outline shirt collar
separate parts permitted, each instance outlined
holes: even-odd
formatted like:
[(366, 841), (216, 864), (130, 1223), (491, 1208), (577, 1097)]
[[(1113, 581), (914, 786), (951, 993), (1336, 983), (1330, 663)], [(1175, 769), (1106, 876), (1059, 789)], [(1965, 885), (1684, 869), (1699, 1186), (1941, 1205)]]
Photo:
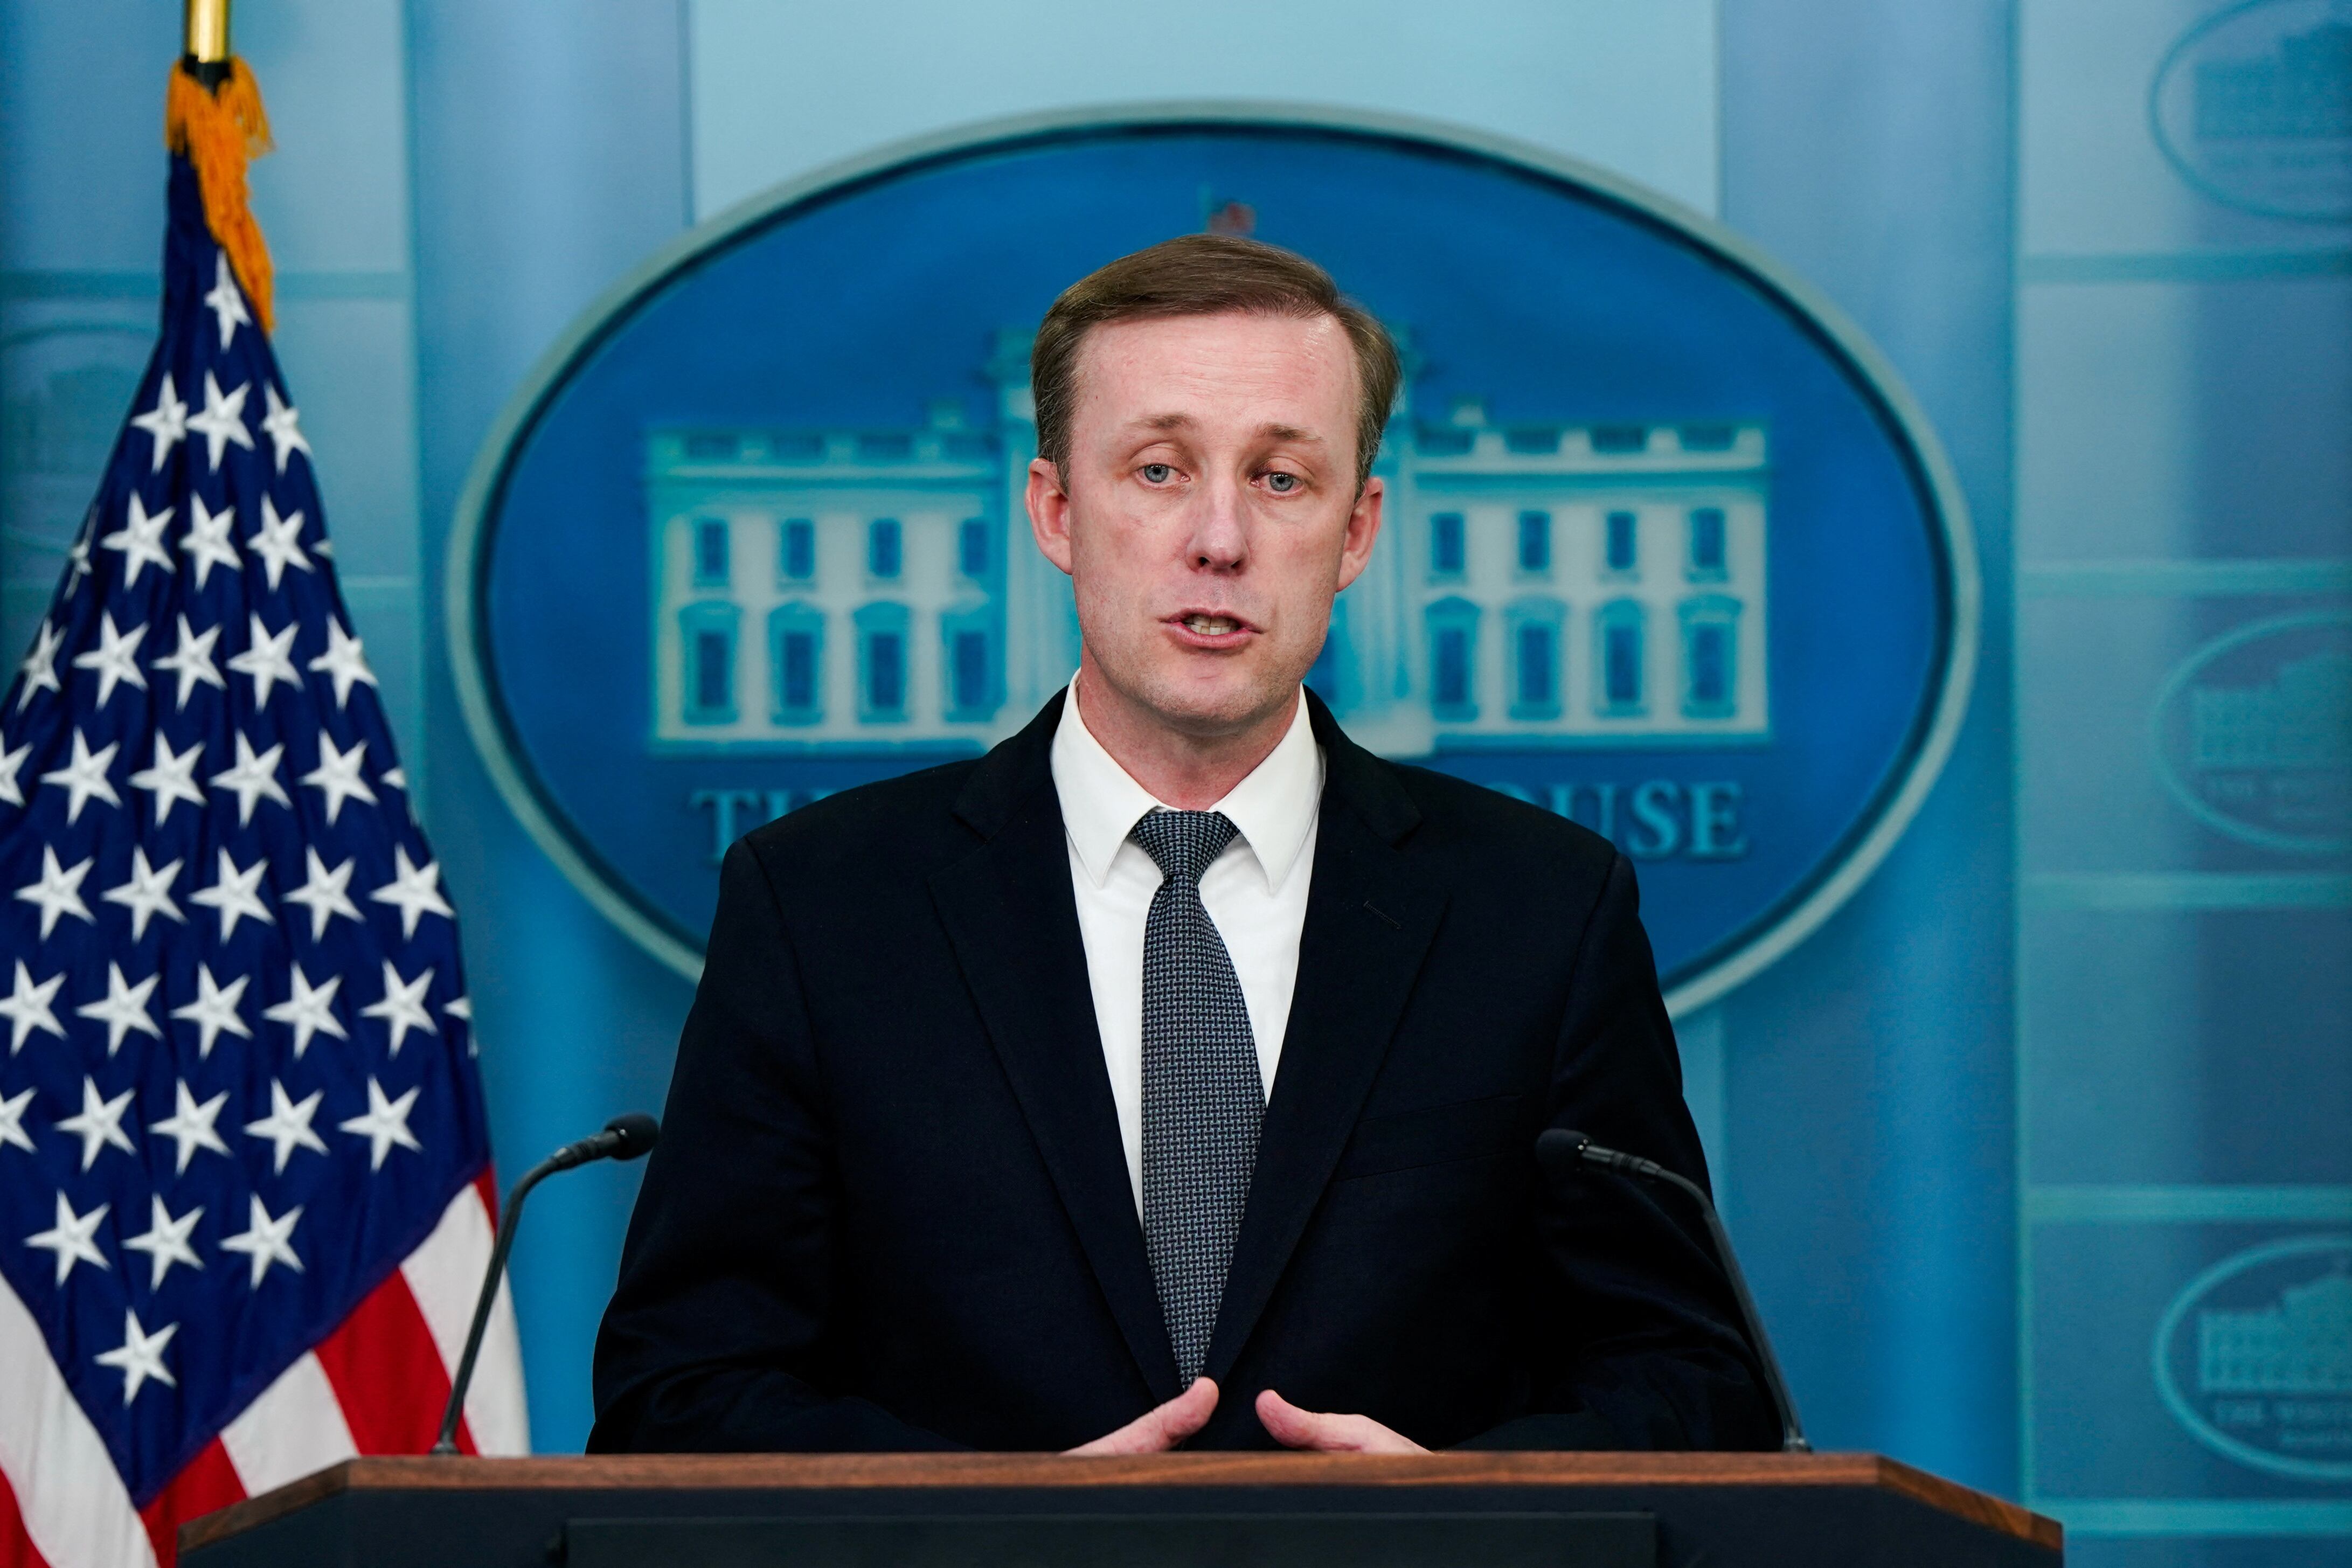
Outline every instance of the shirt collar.
[[(1315, 822), (1324, 780), (1323, 753), (1315, 742), (1302, 691), (1291, 724), (1272, 752), (1213, 807), (1233, 821), (1265, 877), (1269, 894), (1280, 889), (1294, 869)], [(1096, 739), (1079, 716), (1076, 677), (1073, 676), (1052, 746), (1051, 765), (1067, 835), (1090, 881), (1098, 889), (1108, 884), (1113, 860), (1136, 822), (1151, 809), (1164, 805), (1132, 778)]]

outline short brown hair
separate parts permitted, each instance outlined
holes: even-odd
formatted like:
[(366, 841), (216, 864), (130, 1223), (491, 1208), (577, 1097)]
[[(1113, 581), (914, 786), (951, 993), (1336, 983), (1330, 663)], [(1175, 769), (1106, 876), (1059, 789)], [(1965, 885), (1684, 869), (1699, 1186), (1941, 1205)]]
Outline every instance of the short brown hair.
[(1065, 289), (1049, 309), (1034, 338), (1030, 363), (1039, 454), (1054, 463), (1066, 486), (1077, 355), (1090, 328), (1116, 321), (1239, 312), (1299, 319), (1330, 316), (1339, 321), (1353, 347), (1359, 379), (1357, 473), (1360, 489), (1369, 476), (1397, 391), (1401, 372), (1398, 352), (1378, 319), (1339, 291), (1328, 271), (1302, 256), (1262, 242), (1227, 235), (1193, 234), (1178, 237), (1114, 260)]

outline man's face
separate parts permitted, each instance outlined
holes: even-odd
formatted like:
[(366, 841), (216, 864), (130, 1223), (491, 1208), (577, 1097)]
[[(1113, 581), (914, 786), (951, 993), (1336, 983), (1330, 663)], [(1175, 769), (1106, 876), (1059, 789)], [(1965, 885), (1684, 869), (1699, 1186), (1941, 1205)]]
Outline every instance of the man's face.
[(1090, 331), (1078, 351), (1066, 489), (1049, 461), (1033, 463), (1027, 496), (1034, 532), (1042, 551), (1073, 578), (1088, 676), (1171, 729), (1202, 739), (1237, 732), (1287, 704), (1324, 643), (1333, 598), (1363, 570), (1381, 522), (1381, 481), (1356, 489), (1357, 373), (1350, 343), (1340, 322), (1232, 313), (1111, 323)]

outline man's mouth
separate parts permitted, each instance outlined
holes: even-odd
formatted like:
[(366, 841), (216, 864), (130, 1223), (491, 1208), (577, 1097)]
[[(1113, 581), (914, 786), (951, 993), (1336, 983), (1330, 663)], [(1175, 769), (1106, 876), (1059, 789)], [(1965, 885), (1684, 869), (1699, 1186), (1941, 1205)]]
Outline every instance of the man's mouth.
[(1196, 612), (1181, 617), (1181, 625), (1197, 635), (1212, 637), (1229, 635), (1243, 629), (1244, 623), (1234, 617)]

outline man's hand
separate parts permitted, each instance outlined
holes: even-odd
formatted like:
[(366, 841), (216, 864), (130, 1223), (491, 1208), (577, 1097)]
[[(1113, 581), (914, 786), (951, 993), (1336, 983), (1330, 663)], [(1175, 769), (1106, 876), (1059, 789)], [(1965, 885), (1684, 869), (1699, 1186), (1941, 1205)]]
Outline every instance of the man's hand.
[(1325, 1452), (1424, 1453), (1427, 1449), (1379, 1423), (1360, 1415), (1310, 1412), (1296, 1407), (1270, 1388), (1258, 1394), (1255, 1408), (1266, 1431), (1286, 1447)]
[(1201, 1429), (1214, 1410), (1219, 1394), (1215, 1383), (1205, 1377), (1197, 1377), (1182, 1394), (1104, 1436), (1067, 1451), (1071, 1455), (1094, 1456), (1166, 1452)]

